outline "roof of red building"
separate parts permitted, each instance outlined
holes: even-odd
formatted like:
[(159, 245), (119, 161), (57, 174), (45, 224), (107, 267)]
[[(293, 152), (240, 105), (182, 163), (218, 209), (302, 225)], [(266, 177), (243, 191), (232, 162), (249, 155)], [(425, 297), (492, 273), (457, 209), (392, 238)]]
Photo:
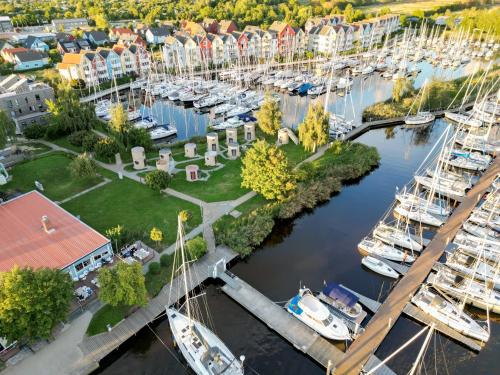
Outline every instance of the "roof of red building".
[[(107, 244), (109, 240), (82, 222), (37, 191), (33, 191), (0, 204), (0, 271), (8, 271), (16, 265), (23, 267), (41, 268), (45, 267), (62, 269), (99, 248)], [(50, 226), (54, 230), (47, 233), (42, 224), (42, 216), (47, 216)]]

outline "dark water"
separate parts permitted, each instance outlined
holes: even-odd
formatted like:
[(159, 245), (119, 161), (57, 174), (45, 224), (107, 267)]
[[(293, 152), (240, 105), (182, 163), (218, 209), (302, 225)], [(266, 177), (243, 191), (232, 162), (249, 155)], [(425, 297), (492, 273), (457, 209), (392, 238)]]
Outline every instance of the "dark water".
[[(393, 201), (396, 186), (401, 187), (411, 179), (415, 171), (446, 127), (446, 122), (439, 120), (426, 129), (407, 129), (403, 127), (375, 130), (361, 136), (357, 141), (377, 147), (381, 156), (380, 166), (355, 184), (343, 188), (342, 192), (326, 203), (292, 221), (280, 224), (263, 246), (248, 259), (238, 263), (230, 270), (274, 301), (285, 301), (296, 293), (301, 283), (313, 289), (320, 289), (324, 280), (336, 281), (375, 299), (384, 299), (391, 285), (388, 280), (362, 268), (356, 244), (371, 230)], [(324, 369), (298, 351), (220, 291), (217, 285), (208, 285), (207, 298), (216, 331), (234, 354), (246, 356), (247, 374), (324, 374)], [(156, 323), (152, 330), (146, 328), (103, 361), (96, 374), (115, 375), (128, 373), (150, 375), (190, 373), (173, 347), (167, 321), (163, 320)], [(500, 347), (499, 325), (492, 322), (492, 338), (478, 356), (438, 334), (433, 337), (425, 358), (426, 368), (420, 373), (435, 374), (499, 374), (496, 362)], [(352, 93), (352, 101), (358, 115), (366, 105), (389, 98), (393, 82), (371, 77), (365, 80), (357, 78)], [(175, 116), (180, 135), (204, 134), (206, 119), (191, 110), (186, 111), (168, 104), (158, 105), (166, 117)], [(379, 358), (385, 358), (418, 331), (422, 326), (401, 317), (377, 352)], [(286, 97), (282, 102), (286, 124), (297, 124), (304, 116), (309, 98)], [(415, 359), (423, 340), (422, 336), (388, 364), (399, 374), (406, 373)], [(422, 62), (422, 72), (415, 85), (421, 85), (426, 76), (433, 75), (432, 66)], [(473, 69), (469, 66), (454, 72), (433, 72), (437, 74), (462, 75)], [(345, 105), (344, 99), (332, 97), (330, 107)], [(183, 133), (179, 125), (184, 118), (188, 121)]]
[[(274, 301), (284, 301), (296, 293), (301, 282), (313, 289), (319, 289), (325, 279), (340, 282), (372, 298), (384, 298), (390, 285), (387, 280), (362, 268), (356, 246), (377, 222), (394, 198), (395, 187), (406, 183), (446, 126), (445, 122), (439, 120), (428, 129), (408, 129), (400, 127), (372, 131), (361, 136), (357, 141), (377, 147), (382, 157), (380, 166), (357, 183), (343, 188), (342, 192), (320, 207), (278, 227), (264, 245), (248, 259), (233, 266), (232, 271)], [(220, 292), (216, 284), (207, 287), (207, 298), (217, 332), (235, 355), (246, 354), (247, 374), (323, 374), (324, 370), (289, 344), (225, 295)], [(102, 363), (103, 367), (98, 373), (110, 375), (127, 373), (136, 374), (180, 374), (186, 372), (178, 355), (174, 356), (167, 322), (163, 321), (153, 328), (168, 347), (168, 351), (148, 328)], [(438, 334), (431, 341), (426, 357), (427, 374), (470, 374), (472, 370), (477, 374), (498, 374), (497, 356), (500, 346), (497, 323), (492, 323), (492, 337), (484, 350), (477, 356)], [(376, 354), (381, 358), (385, 358), (419, 330), (421, 326), (405, 318), (401, 317)], [(423, 336), (388, 364), (399, 374), (406, 373), (411, 366), (423, 341)]]

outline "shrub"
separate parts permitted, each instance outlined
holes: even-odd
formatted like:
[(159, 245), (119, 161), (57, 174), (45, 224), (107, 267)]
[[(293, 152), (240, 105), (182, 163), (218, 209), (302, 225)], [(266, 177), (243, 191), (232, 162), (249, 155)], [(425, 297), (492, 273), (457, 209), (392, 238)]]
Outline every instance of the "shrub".
[(40, 139), (45, 137), (47, 129), (47, 126), (42, 125), (38, 124), (32, 124), (34, 125), (27, 126), (23, 131), (25, 137), (29, 139)]
[(95, 161), (90, 158), (88, 154), (84, 153), (74, 158), (71, 162), (68, 167), (72, 176), (75, 178), (79, 178), (92, 177), (96, 175), (97, 167)]
[(151, 264), (149, 266), (149, 270), (151, 273), (156, 275), (160, 273), (160, 267), (161, 267), (159, 262), (151, 262)]
[(84, 130), (74, 132), (67, 137), (69, 143), (75, 146), (81, 147), (86, 136), (87, 137), (90, 133), (91, 132)]
[(167, 172), (159, 170), (155, 170), (155, 171), (148, 173), (145, 177), (145, 181), (146, 185), (155, 190), (161, 191), (162, 190), (167, 188), (170, 182), (170, 176)]
[(162, 267), (166, 267), (170, 266), (171, 262), (171, 256), (167, 254), (164, 254), (160, 256), (160, 263)]
[(106, 159), (108, 161), (114, 158), (114, 155), (119, 152), (119, 147), (117, 143), (114, 139), (110, 138), (102, 138), (97, 141), (94, 148), (94, 151), (99, 158)]
[(92, 132), (87, 132), (86, 136), (83, 138), (82, 142), (82, 146), (83, 150), (89, 152), (93, 152), (98, 141), (99, 141), (100, 137), (94, 133)]
[(58, 126), (54, 125), (50, 125), (46, 127), (46, 131), (45, 136), (48, 140), (54, 140), (64, 135), (64, 133)]
[(186, 242), (186, 246), (188, 253), (192, 259), (198, 259), (204, 255), (207, 251), (207, 243), (203, 238), (198, 236)]

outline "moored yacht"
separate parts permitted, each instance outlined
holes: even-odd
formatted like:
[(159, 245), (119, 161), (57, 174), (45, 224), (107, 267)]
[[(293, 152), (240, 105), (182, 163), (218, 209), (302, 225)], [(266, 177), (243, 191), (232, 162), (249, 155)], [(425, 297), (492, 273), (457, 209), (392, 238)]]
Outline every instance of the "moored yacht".
[(451, 328), (467, 336), (486, 342), (489, 338), (489, 333), (468, 315), (459, 309), (450, 302), (446, 300), (437, 294), (424, 287), (419, 290), (412, 298), (412, 303), (421, 309), (425, 313), (436, 319), (442, 323), (447, 325)]
[(425, 112), (421, 111), (414, 115), (409, 115), (405, 117), (405, 124), (408, 125), (421, 125), (428, 124), (435, 120), (435, 115), (430, 112)]
[(371, 255), (376, 255), (386, 259), (398, 262), (405, 262), (410, 263), (414, 262), (415, 258), (406, 252), (400, 250), (394, 247), (384, 243), (382, 241), (370, 239), (371, 238), (365, 237), (358, 245), (358, 249), (362, 252)]
[(358, 302), (359, 298), (347, 289), (336, 283), (331, 282), (326, 284), (322, 291), (318, 294), (318, 298), (325, 303), (331, 306), (336, 310), (340, 312), (349, 319), (355, 321), (366, 316), (366, 314)]
[(445, 223), (446, 217), (436, 215), (431, 213), (426, 210), (425, 206), (419, 206), (408, 204), (398, 204), (394, 210), (395, 216), (401, 217), (417, 222), (437, 227), (439, 227)]
[(420, 252), (423, 248), (420, 238), (409, 233), (403, 230), (386, 224), (381, 221), (373, 231), (373, 236), (378, 239), (392, 246), (396, 245), (414, 251)]
[(382, 261), (376, 258), (369, 256), (364, 256), (361, 262), (364, 266), (375, 272), (384, 276), (396, 279), (399, 277), (399, 274), (391, 267)]
[(323, 303), (317, 298), (313, 294), (308, 288), (301, 288), (298, 294), (289, 301), (286, 307), (288, 312), (321, 335), (329, 339), (339, 341), (350, 340), (351, 338), (348, 328), (341, 319), (333, 315)]
[(459, 124), (464, 125), (471, 128), (478, 128), (482, 126), (482, 121), (478, 119), (471, 116), (465, 114), (457, 113), (446, 111), (444, 116), (448, 119), (453, 121)]

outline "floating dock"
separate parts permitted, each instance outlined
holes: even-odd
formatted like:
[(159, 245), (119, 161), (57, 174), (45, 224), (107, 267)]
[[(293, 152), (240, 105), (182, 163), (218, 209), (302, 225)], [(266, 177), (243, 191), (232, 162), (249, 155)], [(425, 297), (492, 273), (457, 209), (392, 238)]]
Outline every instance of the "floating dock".
[[(225, 265), (221, 262), (214, 267), (214, 272), (213, 276), (219, 278), (226, 283), (222, 288), (222, 291), (263, 322), (271, 329), (275, 331), (299, 350), (313, 359), (327, 369), (335, 367), (344, 358), (345, 353), (338, 348), (332, 343), (324, 338), (290, 314), (282, 307), (273, 302), (261, 293), (239, 278), (225, 269)], [(396, 374), (386, 366), (383, 366), (377, 374), (392, 375)], [(370, 366), (374, 366), (380, 361), (374, 357), (369, 363)]]
[[(351, 345), (340, 365), (335, 369), (338, 374), (352, 374), (359, 375), (360, 371), (377, 349), (408, 304), (411, 298), (422, 284), (434, 265), (439, 259), (464, 222), (500, 172), (500, 158), (496, 158), (482, 176), (476, 185), (468, 192), (466, 197), (463, 201), (454, 211), (447, 221), (436, 233), (433, 239), (392, 291), (370, 321), (365, 330)], [(416, 314), (416, 319), (428, 320), (426, 316)], [(465, 338), (460, 338), (460, 342), (467, 342)], [(472, 343), (468, 346), (473, 347)]]

